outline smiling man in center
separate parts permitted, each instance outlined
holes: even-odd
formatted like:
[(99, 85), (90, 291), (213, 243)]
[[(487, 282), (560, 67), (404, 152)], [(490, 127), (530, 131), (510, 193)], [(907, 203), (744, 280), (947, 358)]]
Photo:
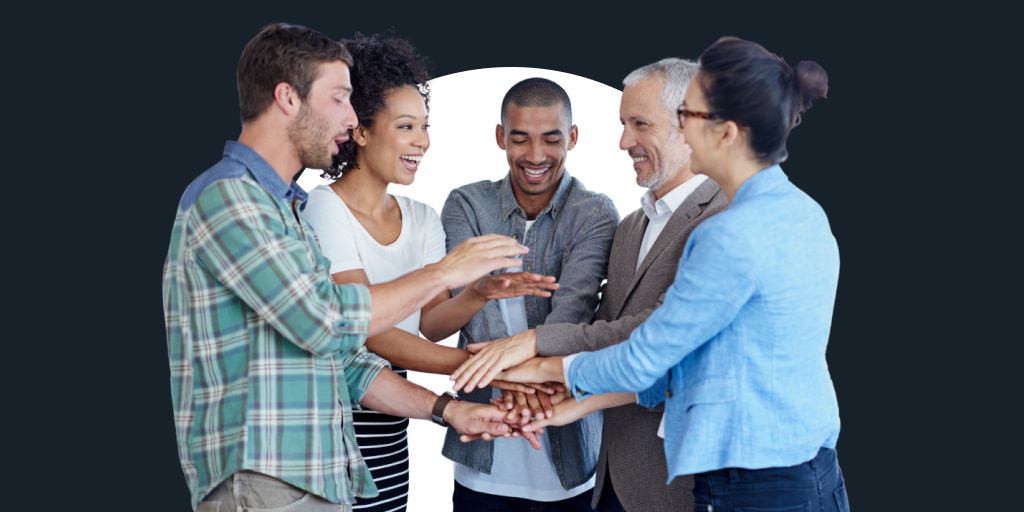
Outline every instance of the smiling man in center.
[[(497, 145), (506, 152), (510, 172), (501, 180), (472, 183), (452, 191), (440, 214), (449, 251), (468, 238), (488, 233), (508, 235), (531, 249), (522, 259), (522, 270), (556, 277), (561, 287), (549, 298), (530, 296), (489, 302), (460, 332), (459, 347), (509, 336), (545, 323), (590, 322), (598, 302), (598, 291), (607, 274), (608, 256), (619, 216), (609, 197), (588, 190), (565, 170), (566, 155), (577, 143), (578, 129), (572, 122), (571, 104), (564, 89), (548, 79), (532, 78), (517, 83), (506, 94), (501, 105), (501, 123), (496, 128)], [(535, 450), (523, 440), (509, 439), (461, 444), (457, 433), (449, 429), (442, 454), (455, 462), (454, 511), (557, 510), (590, 511), (602, 424), (600, 415), (593, 415), (563, 427), (551, 428), (540, 438), (541, 450)], [(500, 393), (489, 388), (460, 394), (466, 400), (485, 403)], [(599, 510), (622, 510), (614, 503), (600, 506)]]

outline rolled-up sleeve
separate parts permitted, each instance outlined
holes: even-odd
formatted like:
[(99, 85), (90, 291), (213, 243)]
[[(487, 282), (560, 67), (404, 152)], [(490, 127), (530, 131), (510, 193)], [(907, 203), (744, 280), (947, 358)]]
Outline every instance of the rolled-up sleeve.
[(344, 373), (349, 396), (352, 403), (361, 402), (370, 384), (383, 369), (390, 368), (389, 363), (384, 359), (367, 351), (365, 347), (361, 347), (353, 353), (339, 360), (338, 365)]
[[(266, 191), (256, 183), (243, 180), (222, 180), (208, 186), (199, 196), (191, 212), (188, 242), (194, 246), (197, 262), (293, 344), (317, 356), (353, 352), (364, 344), (370, 321), (370, 294), (364, 285), (336, 285), (325, 270), (316, 268), (302, 237), (289, 233), (278, 209)], [(219, 297), (202, 297), (214, 304)]]

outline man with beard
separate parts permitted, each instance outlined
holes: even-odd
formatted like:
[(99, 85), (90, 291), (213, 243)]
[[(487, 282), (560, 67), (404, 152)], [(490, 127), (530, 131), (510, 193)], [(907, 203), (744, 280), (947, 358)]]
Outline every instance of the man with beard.
[(343, 45), (305, 27), (277, 24), (266, 27), (243, 50), (237, 73), (242, 123), (239, 140), (227, 142), (222, 160), (191, 182), (180, 200), (163, 275), (163, 299), (168, 341), (175, 425), (180, 459), (192, 496), (192, 505), (200, 510), (293, 507), (288, 510), (349, 510), (355, 496), (373, 496), (377, 491), (355, 444), (350, 407), (354, 401), (391, 414), (432, 420), (467, 434), (465, 438), (501, 436), (509, 431), (495, 407), (451, 401), (396, 376), (384, 361), (364, 350), (365, 337), (388, 329), (442, 291), (464, 285), (492, 271), (516, 265), (526, 249), (510, 238), (494, 235), (472, 239), (452, 250), (442, 261), (387, 283), (371, 286), (334, 284), (311, 229), (301, 215), (307, 195), (292, 179), (302, 168), (325, 168), (358, 121), (349, 102), (351, 57)]
[[(714, 181), (692, 173), (690, 166), (690, 149), (683, 138), (677, 112), (690, 80), (699, 69), (696, 63), (670, 58), (636, 69), (625, 78), (619, 117), (624, 127), (619, 147), (631, 155), (638, 185), (649, 189), (641, 199), (641, 208), (625, 218), (616, 231), (610, 257), (608, 279), (593, 324), (547, 324), (489, 344), (455, 373), (460, 384), (474, 385), (479, 380), (487, 381), (500, 370), (513, 366), (535, 355), (550, 356), (597, 350), (626, 340), (632, 330), (645, 320), (663, 301), (666, 291), (673, 281), (688, 236), (699, 223), (728, 207), (727, 199)], [(555, 414), (581, 415), (601, 407), (615, 407), (604, 411), (603, 440), (598, 463), (594, 505), (604, 495), (616, 495), (627, 511), (690, 510), (693, 506), (692, 477), (677, 477), (668, 486), (663, 437), (659, 431), (664, 405), (648, 408), (636, 405), (635, 393), (595, 396), (578, 403), (572, 399), (555, 406)], [(566, 410), (584, 406), (587, 410)]]
[[(619, 216), (610, 198), (590, 191), (565, 170), (566, 154), (576, 145), (578, 130), (572, 123), (571, 104), (564, 89), (550, 80), (532, 77), (513, 86), (502, 99), (501, 123), (496, 126), (497, 144), (506, 154), (510, 170), (503, 180), (478, 182), (455, 189), (446, 200), (441, 216), (449, 250), (473, 236), (495, 233), (511, 236), (531, 249), (523, 259), (523, 270), (556, 277), (561, 287), (548, 298), (530, 296), (489, 302), (460, 332), (459, 347), (507, 336), (547, 323), (590, 322), (597, 305), (599, 288), (606, 275), (609, 251)], [(458, 443), (458, 435), (449, 429), (442, 454), (455, 462), (454, 511), (591, 510), (594, 468), (600, 442), (600, 414), (562, 427), (552, 427), (540, 440), (539, 451), (520, 440), (498, 439), (493, 443)], [(484, 404), (501, 393), (488, 388), (462, 395), (468, 400)], [(539, 393), (541, 401), (549, 406), (547, 394)]]

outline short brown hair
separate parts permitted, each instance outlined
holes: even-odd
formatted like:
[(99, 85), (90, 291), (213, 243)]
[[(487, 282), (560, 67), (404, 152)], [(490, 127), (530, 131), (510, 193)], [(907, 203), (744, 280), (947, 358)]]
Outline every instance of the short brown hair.
[(237, 71), (237, 82), (241, 119), (243, 123), (261, 115), (273, 101), (274, 88), (283, 81), (293, 87), (301, 99), (305, 100), (313, 83), (319, 75), (319, 64), (341, 60), (351, 67), (353, 58), (342, 43), (333, 40), (319, 32), (302, 26), (277, 23), (266, 26), (245, 46), (239, 61)]

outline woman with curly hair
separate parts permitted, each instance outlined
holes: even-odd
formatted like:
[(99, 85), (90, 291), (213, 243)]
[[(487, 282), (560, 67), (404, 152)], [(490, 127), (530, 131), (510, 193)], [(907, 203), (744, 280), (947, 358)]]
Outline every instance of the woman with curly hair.
[[(440, 260), (445, 254), (445, 236), (438, 214), (425, 203), (387, 193), (390, 183), (411, 184), (430, 143), (428, 132), (428, 76), (425, 59), (405, 39), (357, 35), (351, 40), (342, 40), (353, 56), (351, 102), (360, 122), (322, 177), (335, 179), (329, 186), (320, 186), (310, 191), (305, 216), (316, 232), (324, 255), (331, 261), (331, 273), (336, 282), (372, 284), (390, 281), (404, 274)], [(458, 331), (489, 300), (525, 295), (549, 296), (557, 286), (552, 278), (523, 272), (485, 276), (452, 299), (446, 291), (392, 329), (367, 340), (366, 348), (390, 361), (395, 372), (404, 377), (407, 369), (448, 375), (470, 356), (465, 350), (438, 345), (417, 336), (421, 331), (430, 341), (439, 341)], [(406, 432), (408, 419), (383, 414), (367, 409), (357, 409), (352, 414), (358, 446), (373, 476), (379, 495), (369, 499), (359, 498), (353, 509), (368, 511), (405, 510), (408, 492), (408, 450)]]

